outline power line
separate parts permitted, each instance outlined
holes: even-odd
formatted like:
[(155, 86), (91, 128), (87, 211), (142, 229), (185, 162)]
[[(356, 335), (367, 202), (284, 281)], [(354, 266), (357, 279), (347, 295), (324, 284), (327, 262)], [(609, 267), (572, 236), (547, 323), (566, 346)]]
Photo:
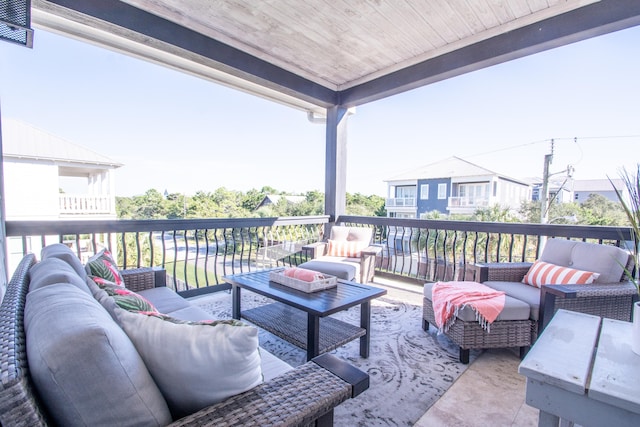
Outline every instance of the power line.
[(640, 135), (615, 135), (613, 136), (597, 136), (575, 137), (568, 137), (552, 138), (541, 140), (533, 141), (521, 144), (516, 145), (483, 152), (470, 155), (466, 155), (465, 158), (469, 158), (487, 155), (490, 154), (517, 149), (527, 146), (534, 145), (542, 143), (548, 143), (562, 141), (572, 141), (577, 144), (579, 140), (587, 140), (610, 139), (640, 138)]

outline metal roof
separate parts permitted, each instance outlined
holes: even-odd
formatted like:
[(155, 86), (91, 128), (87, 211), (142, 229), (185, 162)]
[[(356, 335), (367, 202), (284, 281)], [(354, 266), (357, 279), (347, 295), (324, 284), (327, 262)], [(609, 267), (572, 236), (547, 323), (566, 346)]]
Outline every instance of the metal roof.
[(584, 39), (640, 24), (640, 2), (636, 0), (387, 0), (289, 0), (267, 1), (243, 0), (99, 0), (33, 0), (33, 26), (53, 30), (190, 73), (298, 108), (324, 114), (325, 108), (335, 106), (353, 107), (468, 72)]
[(35, 128), (23, 122), (8, 118), (2, 118), (2, 144), (3, 156), (7, 158), (16, 158), (31, 159), (67, 163), (78, 163), (84, 166), (91, 165), (113, 168), (123, 166), (119, 162), (97, 153), (82, 146), (68, 141)]
[(402, 173), (385, 180), (387, 182), (405, 180), (429, 179), (448, 178), (454, 178), (476, 176), (496, 176), (507, 177), (500, 174), (455, 156), (454, 156)]

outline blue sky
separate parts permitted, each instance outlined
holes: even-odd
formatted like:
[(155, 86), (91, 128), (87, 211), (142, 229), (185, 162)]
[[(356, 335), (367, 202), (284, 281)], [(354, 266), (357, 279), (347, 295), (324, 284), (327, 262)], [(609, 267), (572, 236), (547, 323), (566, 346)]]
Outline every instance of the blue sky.
[[(116, 193), (125, 196), (140, 194), (150, 188), (192, 194), (197, 190), (212, 191), (219, 187), (243, 191), (268, 185), (280, 190), (299, 193), (324, 189), (324, 126), (308, 122), (305, 113), (207, 81), (68, 38), (36, 29), (33, 50), (0, 42), (0, 110), (2, 116), (21, 120), (49, 133), (84, 146), (126, 165), (116, 171)], [(550, 152), (550, 139), (555, 139), (552, 172), (560, 172), (570, 164), (575, 168), (575, 179), (618, 178), (621, 166), (632, 170), (640, 160), (640, 26), (481, 70), (359, 107), (349, 120), (347, 192), (386, 195), (386, 178), (455, 155), (502, 174), (522, 179), (542, 174), (544, 155)]]

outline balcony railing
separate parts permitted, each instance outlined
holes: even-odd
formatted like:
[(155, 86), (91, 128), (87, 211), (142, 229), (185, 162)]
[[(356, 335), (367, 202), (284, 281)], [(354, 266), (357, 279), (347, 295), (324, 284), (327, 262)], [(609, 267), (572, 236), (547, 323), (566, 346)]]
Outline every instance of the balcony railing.
[(465, 197), (449, 197), (448, 202), (448, 208), (484, 208), (489, 206), (489, 198)]
[(416, 207), (416, 198), (414, 197), (405, 197), (403, 198), (390, 198), (386, 199), (386, 207)]
[[(9, 238), (21, 238), (24, 253), (31, 251), (38, 252), (37, 247), (56, 242), (64, 242), (73, 246), (79, 256), (86, 256), (107, 245), (116, 254), (120, 268), (162, 267), (167, 270), (168, 282), (173, 288), (186, 295), (225, 289), (223, 276), (278, 265), (298, 265), (308, 259), (302, 245), (320, 240), (330, 217), (311, 217), (178, 220), (54, 221), (6, 221), (6, 233)], [(374, 231), (374, 244), (382, 246), (383, 250), (376, 263), (376, 274), (398, 276), (421, 283), (426, 281), (471, 279), (469, 265), (484, 262), (531, 262), (537, 259), (546, 238), (554, 237), (608, 244), (623, 247), (632, 237), (630, 228), (544, 224), (498, 223), (349, 216), (340, 216), (335, 223), (361, 227), (371, 227)]]
[(87, 195), (59, 194), (59, 209), (61, 215), (92, 214), (115, 214), (112, 197), (108, 195)]

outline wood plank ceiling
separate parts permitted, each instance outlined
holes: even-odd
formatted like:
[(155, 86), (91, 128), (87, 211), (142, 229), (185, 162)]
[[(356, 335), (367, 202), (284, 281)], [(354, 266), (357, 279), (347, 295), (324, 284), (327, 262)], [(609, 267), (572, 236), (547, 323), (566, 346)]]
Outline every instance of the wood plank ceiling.
[(354, 106), (477, 69), (593, 36), (640, 24), (640, 2), (636, 0), (269, 0), (107, 0), (94, 1), (74, 0), (34, 0), (34, 24), (80, 37), (254, 93), (309, 110), (335, 105)]
[(282, 0), (260, 1), (232, 0), (223, 1), (195, 0), (124, 0), (129, 4), (187, 27), (297, 74), (333, 90), (342, 90), (506, 31), (548, 18), (584, 5), (584, 0), (435, 0), (430, 1), (372, 0)]

